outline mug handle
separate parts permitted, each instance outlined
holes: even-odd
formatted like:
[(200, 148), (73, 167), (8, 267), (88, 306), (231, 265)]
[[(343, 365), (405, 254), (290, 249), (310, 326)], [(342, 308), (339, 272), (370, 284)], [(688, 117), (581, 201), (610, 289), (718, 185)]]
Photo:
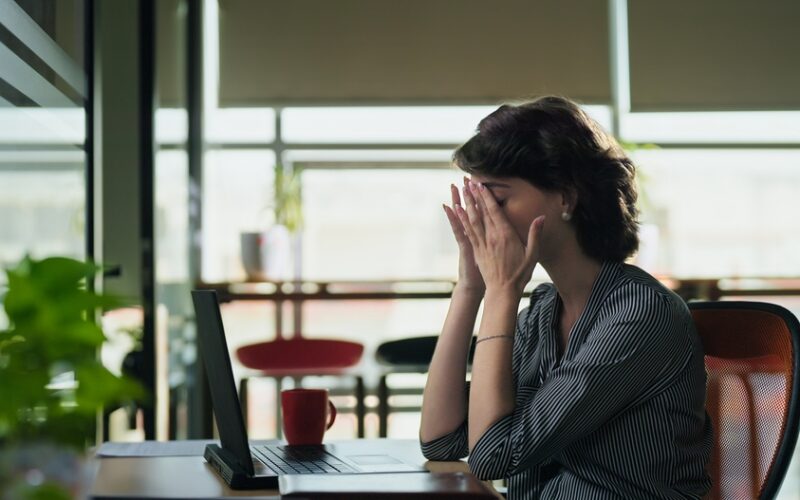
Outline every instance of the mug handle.
[(329, 415), (329, 422), (327, 423), (326, 430), (330, 429), (333, 424), (335, 420), (337, 415), (337, 411), (336, 408), (330, 400), (328, 400), (328, 404), (330, 412)]

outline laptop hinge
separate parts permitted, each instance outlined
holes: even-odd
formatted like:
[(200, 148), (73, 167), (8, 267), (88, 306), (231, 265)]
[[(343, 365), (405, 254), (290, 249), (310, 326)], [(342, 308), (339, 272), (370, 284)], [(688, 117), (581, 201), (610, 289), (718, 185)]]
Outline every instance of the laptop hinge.
[(278, 479), (277, 475), (271, 476), (253, 476), (248, 474), (233, 454), (215, 444), (210, 444), (205, 447), (204, 457), (208, 463), (212, 466), (232, 489), (264, 489), (277, 488), (278, 484)]

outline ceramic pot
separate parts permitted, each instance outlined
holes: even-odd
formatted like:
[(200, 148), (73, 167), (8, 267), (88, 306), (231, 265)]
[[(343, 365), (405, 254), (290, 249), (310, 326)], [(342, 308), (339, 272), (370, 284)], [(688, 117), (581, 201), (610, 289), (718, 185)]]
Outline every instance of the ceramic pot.
[(241, 233), (240, 238), (242, 263), (248, 281), (286, 281), (291, 279), (291, 234), (284, 225), (275, 225), (262, 232), (249, 232)]

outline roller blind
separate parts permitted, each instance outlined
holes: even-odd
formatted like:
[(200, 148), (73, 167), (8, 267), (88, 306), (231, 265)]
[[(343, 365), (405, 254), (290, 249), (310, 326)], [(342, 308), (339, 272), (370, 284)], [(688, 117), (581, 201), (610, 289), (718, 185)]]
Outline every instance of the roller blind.
[(633, 110), (749, 110), (800, 109), (800, 6), (799, 0), (633, 0), (628, 2), (630, 47), (631, 99)]
[(491, 1), (469, 0), (220, 0), (220, 99), (222, 106), (255, 105), (285, 101), (474, 101), (521, 98), (546, 93), (558, 93), (591, 103), (610, 102), (607, 2), (594, 0), (513, 0)]

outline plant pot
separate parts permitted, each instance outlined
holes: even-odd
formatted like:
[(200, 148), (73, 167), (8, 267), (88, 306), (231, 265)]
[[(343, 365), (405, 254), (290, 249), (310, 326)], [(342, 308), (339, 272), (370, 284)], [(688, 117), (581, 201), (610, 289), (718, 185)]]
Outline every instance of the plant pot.
[(249, 281), (286, 281), (291, 279), (291, 234), (284, 225), (275, 225), (263, 232), (245, 232), (240, 235), (242, 265)]
[(84, 454), (75, 449), (47, 442), (29, 442), (3, 446), (0, 450), (0, 499), (50, 498), (57, 499), (85, 498), (88, 493), (92, 477), (92, 470)]

